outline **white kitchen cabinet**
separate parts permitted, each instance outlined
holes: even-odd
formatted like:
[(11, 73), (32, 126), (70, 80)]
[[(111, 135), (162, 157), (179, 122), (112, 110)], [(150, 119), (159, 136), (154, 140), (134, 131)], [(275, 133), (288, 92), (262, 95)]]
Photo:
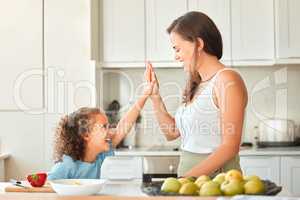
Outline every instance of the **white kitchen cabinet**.
[(230, 8), (230, 0), (188, 0), (189, 10), (192, 11), (199, 11), (204, 13), (208, 15), (214, 22), (218, 28), (222, 36), (223, 44), (223, 52), (222, 61), (224, 61), (228, 63), (231, 59), (231, 39)]
[(53, 134), (58, 124), (60, 118), (67, 113), (72, 112), (80, 107), (87, 106), (91, 107), (96, 105), (95, 74), (95, 67), (94, 63), (91, 59), (91, 1), (83, 0), (51, 0), (44, 2), (45, 9), (44, 12), (44, 46), (45, 68), (45, 98), (46, 102), (45, 125), (44, 129), (45, 135), (44, 139), (47, 165), (50, 168), (52, 164)]
[(187, 1), (183, 0), (146, 0), (146, 27), (145, 25), (146, 31), (146, 58), (154, 63), (158, 63), (163, 64), (164, 62), (167, 66), (170, 62), (174, 66), (174, 50), (172, 49), (172, 45), (169, 38), (169, 35), (166, 30), (171, 23), (177, 18), (187, 12)]
[(265, 1), (257, 0), (232, 0), (231, 3), (232, 41), (232, 57), (234, 65), (244, 65), (248, 63), (257, 65), (268, 64), (274, 64), (275, 47), (274, 40), (275, 40), (274, 27), (274, 4), (273, 0), (263, 0)]
[(23, 1), (15, 0), (1, 0), (0, 13), (0, 30), (1, 34), (0, 41), (0, 67), (2, 71), (0, 77), (0, 92), (1, 90), (0, 107), (1, 110), (40, 110), (43, 106), (43, 25), (43, 0), (27, 0)]
[(281, 183), (283, 187), (289, 191), (292, 195), (296, 195), (299, 196), (300, 194), (299, 188), (300, 182), (300, 156), (287, 156), (281, 158)]
[(48, 110), (48, 113), (62, 113), (74, 111), (74, 109), (84, 106), (91, 106), (95, 105), (95, 68), (94, 63), (91, 59), (91, 12), (90, 1), (80, 0), (75, 3), (71, 0), (53, 0), (49, 1), (45, 1), (45, 12), (44, 10), (45, 20), (44, 24), (45, 28), (45, 34), (44, 38), (45, 44), (45, 54), (46, 82), (45, 86), (46, 102)]
[(300, 11), (299, 13), (300, 5), (300, 0), (275, 0), (276, 20), (276, 36), (277, 46), (276, 57), (279, 59), (285, 59), (290, 58), (291, 62), (293, 58), (298, 58), (297, 63), (299, 63), (300, 59), (300, 22), (299, 24), (300, 16)]
[(280, 183), (280, 157), (272, 156), (241, 156), (240, 159), (240, 163), (242, 170), (245, 175), (256, 175), (264, 179), (270, 180), (275, 183), (278, 184)]
[(102, 46), (102, 66), (107, 67), (118, 67), (123, 64), (130, 66), (144, 66), (144, 65), (145, 57), (145, 30), (144, 26), (145, 22), (145, 5), (144, 1), (138, 0), (103, 0), (101, 7), (101, 13), (100, 20), (102, 24), (101, 31), (103, 35), (102, 36), (101, 42), (100, 46)]

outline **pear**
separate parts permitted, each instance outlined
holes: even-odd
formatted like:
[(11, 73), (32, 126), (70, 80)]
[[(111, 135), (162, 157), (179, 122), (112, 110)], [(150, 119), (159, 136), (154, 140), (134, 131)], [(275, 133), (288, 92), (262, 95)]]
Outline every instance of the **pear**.
[(204, 183), (201, 188), (199, 192), (200, 196), (218, 196), (222, 195), (222, 192), (221, 192), (219, 183), (212, 181), (208, 181)]
[(174, 178), (170, 177), (172, 178), (167, 178), (164, 182), (161, 187), (161, 191), (166, 192), (178, 193), (179, 190), (181, 186), (181, 183), (175, 178)]
[(245, 194), (253, 194), (251, 195), (259, 194), (263, 194), (265, 191), (265, 186), (263, 182), (262, 181), (253, 179), (248, 181), (244, 184)]
[(231, 179), (233, 180), (228, 180), (222, 183), (221, 185), (221, 189), (224, 195), (229, 196), (237, 195), (239, 194), (243, 194), (244, 192), (244, 183), (245, 182), (234, 179)]
[(197, 185), (192, 182), (188, 182), (190, 183), (184, 183), (186, 184), (182, 185), (179, 191), (179, 194), (186, 195), (196, 195), (198, 193), (198, 189)]

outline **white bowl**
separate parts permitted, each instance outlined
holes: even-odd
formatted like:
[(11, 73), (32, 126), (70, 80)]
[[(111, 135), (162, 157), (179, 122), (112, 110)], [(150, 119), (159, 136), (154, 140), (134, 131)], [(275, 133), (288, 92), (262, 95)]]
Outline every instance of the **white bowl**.
[(97, 194), (103, 187), (106, 180), (100, 179), (59, 179), (55, 180), (49, 181), (53, 189), (57, 194), (62, 195), (90, 195)]

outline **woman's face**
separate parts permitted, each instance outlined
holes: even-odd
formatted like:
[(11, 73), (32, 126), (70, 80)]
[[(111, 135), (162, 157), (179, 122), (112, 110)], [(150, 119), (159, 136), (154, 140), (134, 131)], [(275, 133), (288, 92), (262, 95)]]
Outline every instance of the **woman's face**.
[(194, 43), (183, 39), (179, 34), (175, 32), (171, 32), (170, 34), (170, 38), (173, 48), (175, 52), (175, 60), (183, 63), (185, 72), (186, 71), (191, 71), (191, 65), (193, 61), (194, 57), (195, 45)]
[(90, 133), (88, 133), (87, 139), (88, 145), (94, 149), (95, 149), (95, 151), (99, 153), (101, 152), (108, 151), (110, 147), (109, 148), (109, 144), (108, 131), (109, 131), (108, 126), (109, 126), (108, 121), (106, 116), (101, 114), (98, 114), (94, 116), (94, 120)]

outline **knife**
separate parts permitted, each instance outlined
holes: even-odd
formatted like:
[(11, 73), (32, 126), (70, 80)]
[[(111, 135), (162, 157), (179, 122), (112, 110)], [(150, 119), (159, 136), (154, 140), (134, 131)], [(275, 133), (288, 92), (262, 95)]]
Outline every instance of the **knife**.
[(20, 181), (18, 181), (14, 179), (10, 179), (10, 181), (13, 185), (18, 186), (24, 188), (30, 188), (21, 184), (23, 183)]

